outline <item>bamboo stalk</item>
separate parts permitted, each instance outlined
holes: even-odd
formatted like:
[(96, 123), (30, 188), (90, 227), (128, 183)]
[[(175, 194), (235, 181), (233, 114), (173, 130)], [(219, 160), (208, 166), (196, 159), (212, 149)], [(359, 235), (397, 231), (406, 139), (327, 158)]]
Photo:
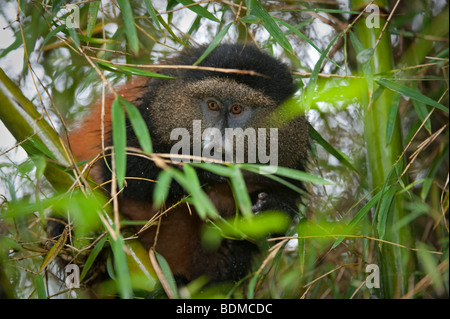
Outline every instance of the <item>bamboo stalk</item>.
[[(368, 92), (366, 97), (361, 100), (365, 113), (364, 118), (364, 133), (366, 142), (368, 167), (371, 184), (373, 189), (381, 189), (386, 185), (394, 184), (398, 182), (390, 176), (397, 176), (393, 170), (403, 150), (401, 129), (401, 125), (398, 115), (397, 117), (393, 134), (389, 144), (386, 135), (386, 128), (388, 120), (388, 114), (393, 95), (392, 91), (385, 89), (376, 100), (372, 101), (372, 92)], [(381, 284), (380, 297), (387, 298), (398, 297), (406, 293), (410, 274), (408, 265), (411, 261), (409, 252), (401, 250), (397, 247), (379, 245), (378, 261), (381, 274)], [(386, 26), (387, 19), (379, 14), (379, 25), (371, 28), (366, 23), (366, 19), (359, 19), (355, 25), (354, 30), (361, 41), (365, 49), (375, 48), (370, 63), (373, 74), (388, 72), (393, 69), (393, 62), (392, 49), (390, 43), (390, 35)], [(384, 239), (412, 247), (412, 238), (410, 229), (406, 226), (400, 230), (393, 229), (406, 214), (401, 196), (396, 196), (393, 201), (389, 210)], [(361, 0), (354, 0), (349, 2), (352, 10), (364, 8), (369, 1)], [(388, 12), (385, 1), (375, 1), (374, 4)], [(379, 87), (374, 82), (373, 93)], [(398, 161), (400, 165), (404, 165), (402, 161)]]

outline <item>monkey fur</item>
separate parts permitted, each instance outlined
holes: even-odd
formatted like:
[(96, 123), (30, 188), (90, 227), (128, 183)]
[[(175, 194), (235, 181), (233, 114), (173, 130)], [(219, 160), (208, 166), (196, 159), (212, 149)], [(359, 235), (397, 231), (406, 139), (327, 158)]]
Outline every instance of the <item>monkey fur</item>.
[[(296, 91), (296, 87), (287, 66), (251, 45), (237, 44), (221, 44), (198, 65), (203, 67), (250, 70), (262, 75), (257, 75), (177, 68), (168, 69), (162, 68), (157, 72), (171, 76), (175, 79), (163, 79), (136, 77), (117, 92), (136, 106), (147, 124), (155, 153), (170, 153), (171, 148), (176, 141), (170, 140), (170, 133), (175, 128), (186, 128), (192, 136), (192, 124), (194, 120), (202, 120), (202, 131), (216, 117), (204, 104), (210, 99), (222, 103), (224, 108), (235, 104), (249, 112), (244, 119), (230, 119), (229, 114), (221, 115), (226, 119), (219, 119), (222, 129), (228, 125), (235, 127), (274, 127), (278, 128), (278, 165), (290, 168), (303, 170), (308, 148), (308, 129), (305, 117), (298, 117), (282, 128), (275, 121), (271, 121), (270, 114)], [(167, 261), (174, 275), (189, 282), (204, 274), (212, 282), (236, 282), (244, 277), (251, 268), (252, 259), (258, 251), (257, 245), (248, 241), (224, 239), (217, 250), (211, 252), (202, 245), (201, 231), (206, 222), (197, 215), (194, 208), (183, 203), (171, 209), (161, 220), (158, 231), (156, 225), (139, 234), (146, 249), (154, 247)], [(281, 184), (259, 174), (243, 173), (255, 213), (270, 209), (283, 210), (291, 215), (298, 210), (299, 194)], [(137, 179), (128, 179), (124, 190), (119, 197), (120, 212), (131, 220), (148, 220), (159, 211), (152, 203), (155, 183)], [(69, 137), (71, 148), (79, 161), (91, 160), (101, 152), (101, 103), (97, 103), (91, 110), (89, 115)], [(207, 195), (222, 217), (230, 217), (236, 214), (235, 200), (227, 179), (197, 168), (198, 177)], [(128, 155), (127, 160), (126, 176), (157, 180), (161, 170), (153, 161), (140, 157)], [(163, 63), (167, 65), (193, 65), (205, 51), (206, 47), (188, 48)], [(98, 184), (111, 180), (111, 172), (102, 160), (98, 160), (91, 170), (91, 175)], [(106, 98), (104, 123), (106, 147), (112, 145), (111, 131), (112, 127), (110, 110), (114, 95)], [(165, 207), (169, 207), (187, 195), (181, 186), (172, 181)], [(127, 146), (139, 147), (139, 143), (129, 122), (127, 122)], [(205, 117), (205, 112), (213, 114)]]

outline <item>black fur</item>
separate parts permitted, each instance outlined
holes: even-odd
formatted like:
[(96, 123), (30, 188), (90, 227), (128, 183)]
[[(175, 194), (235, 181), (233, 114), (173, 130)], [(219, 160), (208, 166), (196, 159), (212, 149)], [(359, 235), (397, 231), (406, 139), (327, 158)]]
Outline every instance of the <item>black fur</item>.
[[(252, 45), (236, 44), (224, 44), (219, 46), (208, 55), (199, 65), (209, 67), (244, 70), (251, 70), (266, 76), (248, 75), (198, 70), (170, 69), (164, 69), (160, 73), (171, 76), (191, 82), (199, 81), (212, 76), (232, 79), (263, 92), (279, 104), (295, 93), (295, 84), (287, 66)], [(126, 176), (135, 177), (143, 177), (157, 181), (160, 170), (154, 162), (135, 156), (128, 156)], [(124, 195), (132, 199), (143, 201), (151, 201), (154, 183), (138, 180), (128, 180)], [(149, 79), (145, 92), (142, 97), (138, 97), (136, 101), (137, 106), (143, 115), (146, 107), (151, 107), (156, 90), (168, 80), (164, 79)], [(186, 49), (177, 56), (168, 60), (166, 64), (177, 65), (193, 65), (204, 52), (207, 46)], [(197, 170), (201, 184), (209, 184), (224, 181), (224, 178), (203, 170)], [(127, 134), (128, 146), (140, 147), (131, 125), (127, 119)], [(169, 194), (169, 198), (179, 198), (187, 194), (177, 183), (173, 182)], [(162, 144), (156, 140), (152, 140), (154, 153), (170, 153), (171, 146)], [(158, 124), (158, 120), (144, 117), (151, 135), (154, 127)], [(111, 173), (105, 164), (104, 175), (105, 180), (110, 180)], [(302, 162), (297, 168), (303, 170)], [(256, 177), (262, 179), (266, 178)]]
[[(266, 77), (244, 74), (219, 72), (200, 70), (171, 69), (161, 70), (160, 73), (193, 82), (205, 79), (211, 76), (231, 79), (249, 86), (262, 92), (278, 103), (282, 102), (292, 95), (296, 89), (293, 79), (286, 65), (260, 50), (252, 45), (236, 44), (223, 44), (214, 49), (198, 66), (243, 70), (251, 70), (264, 75)], [(185, 50), (174, 58), (167, 60), (168, 64), (179, 65), (193, 65), (201, 56), (207, 47), (203, 46), (196, 48), (190, 48)], [(151, 90), (141, 98), (147, 103), (152, 101), (152, 90)], [(157, 83), (152, 83), (153, 89), (164, 82), (166, 80), (157, 80)]]
[[(279, 104), (295, 93), (295, 85), (287, 66), (250, 45), (237, 45), (225, 44), (218, 47), (200, 63), (200, 66), (231, 69), (250, 70), (266, 75), (263, 77), (259, 76), (196, 70), (170, 69), (165, 69), (160, 72), (188, 82), (199, 81), (212, 76), (226, 78), (245, 84), (264, 93)], [(246, 275), (250, 268), (253, 257), (258, 250), (256, 245), (247, 241), (224, 240), (217, 251), (213, 252), (205, 251), (200, 244), (197, 252), (192, 257), (191, 263), (201, 265), (198, 269), (199, 274), (191, 274), (196, 277), (206, 273), (214, 282), (231, 281), (236, 282)], [(262, 190), (250, 194), (254, 212), (258, 213), (265, 210), (276, 209), (288, 212), (292, 217), (297, 210), (299, 194), (286, 187), (260, 175), (251, 176), (258, 185), (265, 185)], [(151, 136), (158, 124), (158, 119), (145, 116), (147, 108), (151, 108), (153, 103), (156, 91), (169, 80), (159, 79), (148, 79), (143, 95), (137, 98), (134, 102), (141, 112), (146, 122)], [(131, 177), (141, 177), (157, 181), (160, 170), (153, 161), (135, 156), (128, 156), (126, 176)], [(152, 202), (155, 183), (139, 180), (127, 180), (127, 186), (122, 194), (124, 197), (140, 201)], [(186, 49), (180, 55), (168, 60), (167, 64), (193, 65), (203, 53), (206, 47)], [(204, 187), (226, 182), (225, 178), (198, 168), (197, 172), (200, 182)], [(179, 200), (186, 194), (183, 188), (175, 182), (172, 182), (168, 200)], [(152, 139), (154, 153), (170, 153), (171, 145), (167, 145), (157, 140)], [(127, 136), (128, 146), (139, 147), (138, 141), (130, 124), (127, 119)], [(111, 174), (107, 166), (103, 164), (103, 180), (111, 180)], [(303, 163), (298, 163), (296, 167), (291, 168), (303, 169)], [(298, 187), (302, 187), (298, 181), (291, 181)], [(112, 144), (111, 136), (108, 143)]]

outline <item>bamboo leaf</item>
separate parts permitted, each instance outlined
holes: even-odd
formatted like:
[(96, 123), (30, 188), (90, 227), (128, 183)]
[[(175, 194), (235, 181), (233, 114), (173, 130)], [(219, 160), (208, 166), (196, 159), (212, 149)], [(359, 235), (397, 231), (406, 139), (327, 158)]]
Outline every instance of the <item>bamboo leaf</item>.
[(129, 299), (133, 296), (131, 279), (130, 274), (128, 270), (127, 260), (124, 248), (124, 242), (123, 238), (121, 234), (116, 234), (116, 238), (115, 240), (110, 236), (110, 240), (112, 251), (114, 256), (115, 276), (116, 283), (120, 294), (122, 299)]
[(336, 149), (332, 146), (310, 125), (309, 126), (309, 130), (311, 138), (312, 138), (327, 151), (339, 160), (343, 165), (357, 173), (359, 175), (361, 175), (359, 171), (350, 163), (350, 159), (347, 155)]
[(63, 231), (60, 237), (57, 241), (52, 247), (47, 254), (43, 261), (43, 262), (40, 267), (39, 272), (42, 272), (48, 265), (58, 254), (65, 245), (68, 237), (68, 229), (66, 226)]
[(206, 217), (210, 217), (214, 219), (218, 217), (219, 215), (215, 207), (211, 202), (209, 198), (201, 188), (198, 178), (194, 169), (188, 165), (184, 165), (183, 168), (184, 174), (183, 174), (177, 170), (172, 170), (173, 176), (178, 183), (191, 195), (192, 201), (196, 208), (198, 214), (200, 218), (205, 219)]
[(171, 35), (174, 40), (185, 47), (187, 47), (187, 44), (180, 39), (173, 31), (170, 27), (161, 16), (157, 16), (157, 17), (159, 21), (167, 31)]
[(112, 125), (113, 131), (112, 133), (114, 149), (113, 153), (115, 165), (115, 169), (117, 181), (119, 188), (123, 188), (126, 171), (126, 128), (125, 115), (122, 106), (120, 102), (120, 98), (117, 96), (114, 101), (112, 105)]
[(134, 131), (137, 137), (141, 147), (144, 152), (148, 154), (152, 154), (152, 144), (149, 132), (148, 131), (148, 127), (143, 118), (140, 112), (137, 107), (123, 98), (120, 98), (121, 103), (124, 105)]
[(36, 288), (37, 294), (39, 299), (47, 299), (47, 293), (45, 287), (44, 279), (42, 275), (39, 274), (34, 277), (34, 285)]
[(386, 126), (386, 146), (390, 144), (395, 127), (395, 123), (397, 122), (397, 117), (399, 106), (400, 96), (401, 95), (397, 93), (392, 96), (392, 101), (389, 107)]
[(214, 38), (211, 42), (207, 49), (205, 51), (193, 65), (197, 65), (205, 58), (216, 48), (223, 38), (227, 33), (233, 23), (234, 22), (231, 22), (222, 29)]
[(184, 165), (183, 170), (185, 174), (184, 177), (184, 183), (183, 187), (190, 192), (195, 206), (201, 218), (211, 217), (213, 219), (218, 217), (219, 215), (215, 207), (205, 193), (201, 188), (197, 175), (195, 171), (192, 167), (188, 165)]
[(230, 167), (224, 165), (211, 163), (191, 163), (190, 165), (206, 170), (207, 170), (221, 176), (227, 177), (231, 177), (233, 173), (233, 169)]
[(95, 1), (89, 3), (88, 17), (87, 20), (87, 37), (91, 37), (95, 25), (97, 20), (98, 12), (101, 1)]
[(380, 239), (384, 239), (387, 227), (388, 216), (391, 210), (391, 206), (395, 197), (397, 189), (398, 189), (397, 185), (391, 185), (389, 189), (385, 191), (381, 200), (380, 206), (378, 211), (376, 215), (377, 217), (377, 227), (378, 235)]
[(327, 48), (324, 50), (316, 63), (314, 68), (309, 79), (309, 82), (306, 88), (306, 91), (304, 101), (304, 106), (308, 111), (311, 107), (311, 104), (313, 97), (315, 94), (316, 87), (318, 76), (319, 73), (323, 62), (328, 53), (331, 49), (339, 37), (339, 35), (338, 35), (334, 37), (334, 38), (329, 44)]
[(88, 272), (91, 268), (94, 262), (98, 255), (101, 251), (107, 239), (107, 236), (105, 236), (99, 240), (95, 245), (88, 257), (85, 263), (82, 271), (80, 277), (80, 282), (82, 281)]
[[(360, 222), (367, 214), (374, 205), (377, 204), (381, 197), (382, 193), (381, 191), (374, 196), (369, 201), (353, 218), (343, 232), (346, 234), (350, 234), (357, 224), (361, 223)], [(337, 247), (337, 246), (346, 238), (341, 236), (337, 239), (333, 245), (330, 250), (331, 250)]]
[(56, 0), (52, 1), (52, 14), (56, 14), (59, 10), (61, 6), (64, 1), (62, 0)]
[[(208, 19), (215, 22), (220, 22), (214, 15), (205, 8), (199, 5), (200, 4), (194, 5), (193, 5), (195, 2), (191, 0), (175, 0), (179, 3), (185, 6), (187, 6), (186, 8), (194, 12), (200, 16)], [(188, 5), (192, 5), (190, 6), (188, 6)]]
[[(42, 47), (44, 47), (52, 37), (54, 37), (58, 32), (62, 32), (62, 31), (66, 30), (66, 25), (64, 24), (58, 26), (46, 35), (42, 44)], [(2, 56), (3, 55), (0, 55), (0, 59)]]
[(373, 85), (374, 77), (370, 61), (373, 56), (374, 52), (373, 48), (369, 48), (365, 49), (363, 44), (356, 33), (352, 31), (349, 32), (351, 42), (357, 54), (357, 61), (362, 65), (362, 69), (365, 76), (367, 82), (367, 86), (369, 90), (369, 96), (372, 100)]
[(119, 6), (121, 11), (124, 24), (125, 32), (127, 36), (129, 45), (130, 45), (132, 51), (137, 54), (139, 50), (139, 42), (136, 28), (134, 23), (134, 19), (131, 6), (129, 0), (117, 0)]
[(147, 9), (147, 11), (150, 15), (153, 21), (158, 28), (160, 30), (161, 30), (161, 26), (158, 19), (157, 15), (158, 13), (155, 9), (152, 3), (153, 2), (149, 0), (145, 0), (144, 2)]
[(213, 226), (208, 227), (206, 232), (210, 232), (208, 235), (209, 238), (213, 238), (211, 233), (215, 233), (225, 238), (229, 238), (241, 240), (244, 239), (256, 239), (268, 236), (270, 234), (285, 232), (289, 226), (291, 221), (287, 213), (279, 211), (270, 211), (265, 211), (249, 217), (244, 216), (240, 217), (232, 217), (215, 222)]
[(281, 30), (272, 17), (264, 8), (260, 3), (260, 2), (255, 0), (251, 0), (251, 12), (247, 12), (261, 19), (262, 23), (264, 27), (274, 39), (278, 43), (287, 51), (292, 54), (295, 55), (295, 54), (289, 41), (286, 37), (283, 31)]
[[(413, 106), (421, 122), (423, 122), (427, 116), (428, 116), (429, 112), (425, 104), (420, 102), (416, 100), (412, 100)], [(425, 128), (431, 136), (432, 133), (431, 128), (431, 120), (432, 119), (428, 118), (424, 125)]]
[(439, 109), (447, 113), (449, 112), (448, 108), (441, 104), (426, 96), (419, 92), (419, 90), (415, 88), (411, 88), (407, 86), (402, 85), (394, 81), (388, 79), (381, 78), (376, 80), (376, 82), (381, 85), (392, 91), (399, 93), (412, 99), (425, 104)]
[(66, 29), (74, 43), (77, 48), (81, 47), (80, 46), (80, 41), (76, 28), (72, 27), (67, 27)]
[(153, 205), (156, 207), (160, 207), (165, 201), (167, 197), (170, 187), (172, 179), (172, 175), (171, 170), (163, 170), (158, 176), (158, 182), (156, 183), (153, 195)]
[[(179, 297), (175, 279), (173, 275), (169, 265), (163, 256), (151, 248), (150, 253), (151, 259), (156, 259), (157, 265), (161, 271), (162, 279), (160, 276), (159, 278), (166, 292), (171, 299), (178, 299)], [(155, 258), (151, 258), (153, 253)]]
[(244, 217), (249, 217), (254, 216), (251, 207), (251, 202), (246, 186), (245, 181), (240, 170), (237, 166), (233, 166), (233, 171), (231, 177), (231, 184), (233, 191), (233, 193), (236, 199), (241, 212)]
[(332, 182), (321, 178), (303, 171), (293, 169), (279, 166), (262, 165), (252, 164), (239, 164), (238, 167), (251, 171), (255, 172), (264, 173), (269, 173), (265, 176), (269, 177), (273, 172), (273, 174), (304, 182), (307, 182), (322, 185), (332, 185)]
[[(322, 51), (315, 45), (313, 41), (306, 36), (295, 27), (284, 21), (275, 17), (273, 19), (290, 30), (292, 32), (297, 35), (305, 41), (310, 45), (320, 54), (322, 54)], [(326, 55), (325, 58), (334, 65), (341, 70), (341, 66), (340, 66)]]
[(258, 17), (254, 15), (249, 14), (239, 19), (238, 21), (247, 24), (256, 24), (261, 22), (261, 19)]
[[(298, 247), (299, 265), (300, 273), (303, 274), (305, 269), (306, 251), (306, 241), (304, 238), (299, 238), (298, 241)], [(298, 229), (302, 229), (306, 226), (307, 228), (308, 223), (308, 219), (301, 219), (297, 225)], [(298, 231), (299, 237), (303, 235), (299, 232)]]
[(149, 77), (167, 79), (172, 79), (174, 78), (166, 75), (165, 75), (144, 70), (139, 69), (134, 67), (115, 65), (107, 62), (101, 61), (96, 61), (99, 65), (104, 67), (113, 72), (117, 72), (130, 75), (146, 76)]

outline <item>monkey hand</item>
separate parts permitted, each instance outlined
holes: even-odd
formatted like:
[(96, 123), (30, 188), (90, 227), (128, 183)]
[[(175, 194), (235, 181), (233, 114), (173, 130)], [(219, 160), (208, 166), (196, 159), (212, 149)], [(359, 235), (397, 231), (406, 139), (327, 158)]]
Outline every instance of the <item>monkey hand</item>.
[(269, 210), (280, 210), (285, 212), (291, 215), (295, 211), (297, 206), (295, 203), (296, 202), (295, 198), (290, 198), (285, 195), (287, 194), (280, 191), (269, 190), (267, 191), (259, 191), (251, 194), (252, 204), (253, 202), (252, 209), (253, 213), (257, 214)]

